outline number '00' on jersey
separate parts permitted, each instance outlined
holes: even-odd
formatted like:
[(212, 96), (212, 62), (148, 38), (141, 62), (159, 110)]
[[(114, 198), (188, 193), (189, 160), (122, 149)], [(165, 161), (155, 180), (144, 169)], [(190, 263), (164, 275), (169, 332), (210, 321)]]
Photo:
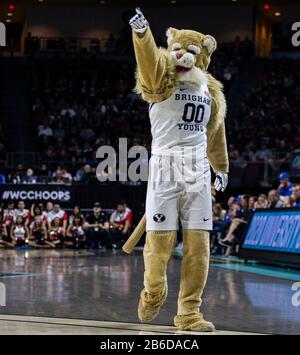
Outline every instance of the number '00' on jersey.
[(207, 85), (202, 85), (198, 87), (182, 84), (176, 88), (175, 92), (169, 98), (164, 101), (150, 105), (149, 110), (149, 114), (151, 123), (152, 143), (152, 154), (163, 154), (171, 151), (175, 153), (181, 152), (184, 147), (202, 148), (203, 153), (206, 154), (206, 128), (210, 118), (211, 112), (211, 97)]

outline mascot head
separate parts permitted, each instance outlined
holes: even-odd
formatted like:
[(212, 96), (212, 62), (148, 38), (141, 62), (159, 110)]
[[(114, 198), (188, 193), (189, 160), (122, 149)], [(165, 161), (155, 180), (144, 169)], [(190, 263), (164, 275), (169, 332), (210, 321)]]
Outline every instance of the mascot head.
[(197, 68), (206, 71), (209, 65), (211, 55), (217, 47), (217, 42), (212, 36), (203, 34), (192, 30), (178, 30), (174, 28), (169, 28), (167, 31), (167, 36), (168, 50), (170, 53), (176, 69), (176, 71), (181, 78), (187, 77), (191, 77), (192, 73), (197, 76)]

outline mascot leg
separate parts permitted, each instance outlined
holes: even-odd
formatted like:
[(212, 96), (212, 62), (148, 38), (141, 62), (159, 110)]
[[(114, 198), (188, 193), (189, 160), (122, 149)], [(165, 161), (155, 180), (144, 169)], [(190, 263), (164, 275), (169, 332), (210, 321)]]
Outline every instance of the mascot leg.
[(146, 242), (144, 248), (144, 262), (145, 266), (144, 281), (144, 288), (141, 293), (138, 309), (138, 316), (141, 321), (152, 321), (158, 314), (161, 306), (164, 302), (167, 296), (168, 290), (166, 271), (167, 269), (167, 264), (169, 260), (176, 242), (176, 231), (148, 231), (146, 237)]
[(213, 324), (204, 320), (203, 316), (200, 312), (199, 308), (201, 304), (201, 297), (207, 280), (209, 264), (210, 241), (208, 232), (200, 230), (184, 230), (183, 237), (183, 255), (181, 271), (180, 289), (178, 301), (178, 314), (174, 319), (174, 323), (176, 327), (182, 330), (204, 331), (209, 332), (216, 330)]

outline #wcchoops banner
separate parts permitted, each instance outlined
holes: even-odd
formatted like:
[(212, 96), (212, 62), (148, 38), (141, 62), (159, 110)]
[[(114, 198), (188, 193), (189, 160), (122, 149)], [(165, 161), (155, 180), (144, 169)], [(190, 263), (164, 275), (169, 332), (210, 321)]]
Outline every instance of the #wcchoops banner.
[(72, 204), (72, 187), (67, 186), (55, 185), (0, 185), (0, 194), (2, 202), (6, 203), (5, 202), (10, 200), (14, 201), (23, 200), (28, 203), (41, 202), (46, 202), (50, 201), (55, 202)]

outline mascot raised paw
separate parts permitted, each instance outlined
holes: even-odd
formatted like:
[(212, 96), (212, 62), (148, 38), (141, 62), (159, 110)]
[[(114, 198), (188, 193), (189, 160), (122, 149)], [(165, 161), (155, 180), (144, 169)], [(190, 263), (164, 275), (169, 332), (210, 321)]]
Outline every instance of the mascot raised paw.
[[(189, 30), (178, 30), (172, 27), (167, 30), (168, 49), (157, 47), (148, 23), (140, 9), (136, 9), (136, 15), (129, 21), (133, 31), (133, 42), (137, 64), (136, 81), (136, 91), (149, 105), (152, 139), (152, 154), (149, 165), (149, 174), (146, 205), (146, 218), (144, 217), (147, 232), (144, 250), (144, 288), (141, 293), (138, 311), (138, 315), (141, 321), (151, 321), (158, 315), (160, 308), (167, 298), (168, 289), (167, 276), (167, 265), (175, 246), (179, 218), (183, 229), (183, 253), (178, 300), (178, 310), (174, 320), (175, 326), (182, 330), (205, 331), (214, 331), (214, 325), (204, 319), (200, 310), (201, 298), (207, 279), (209, 264), (209, 231), (212, 227), (211, 182), (210, 165), (216, 174), (215, 187), (218, 191), (224, 191), (227, 185), (228, 161), (224, 120), (226, 112), (226, 105), (221, 84), (207, 72), (211, 56), (216, 48), (216, 41), (212, 36)], [(138, 234), (142, 232), (142, 221), (134, 234), (135, 242)]]

